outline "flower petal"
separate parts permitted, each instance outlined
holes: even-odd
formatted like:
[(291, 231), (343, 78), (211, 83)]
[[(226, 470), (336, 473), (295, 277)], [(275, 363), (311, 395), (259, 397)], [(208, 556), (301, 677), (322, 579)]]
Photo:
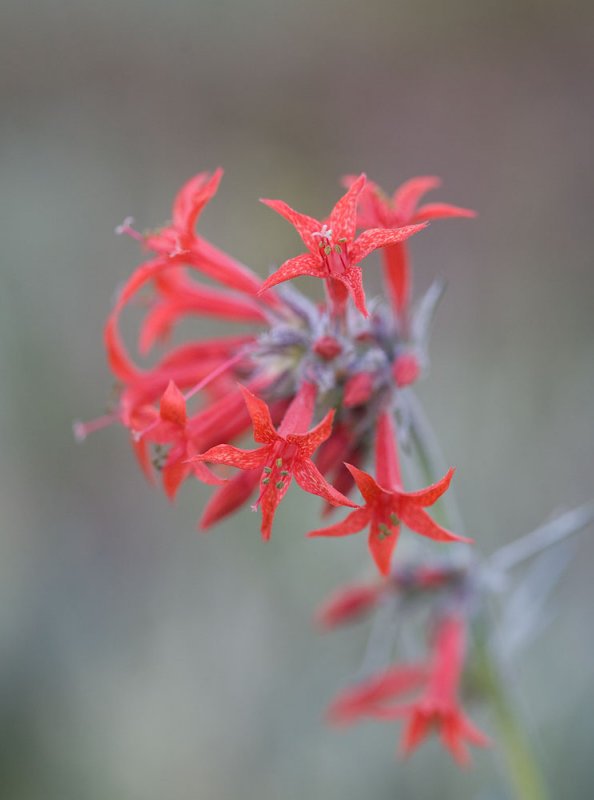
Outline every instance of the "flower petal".
[(378, 248), (396, 244), (404, 241), (427, 226), (427, 222), (405, 226), (397, 228), (381, 228), (369, 229), (361, 233), (354, 242), (350, 251), (350, 255), (352, 264), (357, 264), (362, 260), (370, 253)]
[(266, 279), (258, 293), (259, 294), (276, 285), (285, 281), (301, 276), (326, 277), (320, 259), (310, 254), (303, 254), (287, 261), (282, 265), (271, 275)]
[(413, 531), (428, 538), (442, 542), (451, 542), (456, 541), (460, 542), (473, 543), (473, 540), (465, 537), (459, 536), (442, 527), (432, 520), (426, 512), (411, 503), (401, 502), (403, 503), (395, 503), (395, 512), (399, 519)]
[(160, 401), (160, 415), (163, 420), (169, 422), (181, 428), (185, 427), (187, 416), (185, 399), (182, 393), (171, 379)]
[(337, 242), (343, 238), (347, 238), (347, 244), (351, 243), (355, 236), (357, 216), (357, 204), (359, 196), (365, 185), (366, 178), (365, 174), (361, 174), (352, 184), (344, 196), (337, 202), (332, 211), (330, 217), (330, 227), (332, 231), (332, 241)]
[(352, 475), (361, 493), (369, 505), (374, 505), (379, 499), (385, 493), (373, 477), (351, 464), (345, 462), (346, 467)]
[(369, 550), (380, 573), (384, 576), (389, 575), (390, 571), (392, 555), (399, 537), (400, 529), (399, 525), (391, 527), (391, 532), (388, 536), (379, 530), (379, 521), (374, 515), (372, 516), (368, 542)]
[(448, 488), (456, 468), (451, 468), (444, 477), (434, 484), (424, 489), (412, 492), (406, 492), (406, 499), (413, 501), (420, 506), (429, 506), (436, 502), (445, 492)]
[(298, 212), (293, 209), (283, 201), (277, 200), (265, 199), (261, 198), (260, 201), (277, 212), (293, 225), (297, 230), (308, 250), (312, 252), (316, 252), (320, 242), (313, 235), (321, 230), (323, 224), (316, 219)]
[(274, 428), (268, 406), (264, 401), (254, 395), (244, 386), (240, 384), (239, 387), (241, 390), (249, 413), (252, 420), (254, 432), (253, 433), (255, 441), (262, 444), (268, 444), (278, 440), (279, 436)]
[(192, 234), (198, 218), (205, 206), (215, 194), (223, 174), (223, 170), (219, 166), (210, 178), (207, 172), (200, 173), (187, 181), (178, 192), (174, 201), (172, 214), (174, 226), (184, 233)]
[(310, 459), (296, 458), (293, 464), (293, 474), (297, 482), (305, 491), (319, 496), (327, 500), (330, 504), (338, 506), (346, 506), (355, 508), (357, 505), (344, 496), (328, 483)]
[(221, 444), (213, 447), (202, 454), (191, 457), (188, 461), (190, 463), (207, 461), (212, 463), (229, 465), (247, 470), (261, 467), (265, 464), (269, 451), (269, 447), (265, 446), (256, 450), (243, 450), (227, 444)]
[(395, 432), (391, 413), (383, 412), (378, 419), (375, 442), (375, 461), (377, 481), (385, 490), (399, 489), (402, 487)]
[(288, 434), (286, 437), (288, 443), (295, 444), (299, 449), (300, 457), (306, 458), (310, 458), (318, 447), (329, 438), (332, 430), (332, 423), (335, 412), (332, 408), (326, 415), (322, 421), (310, 431), (304, 434)]
[(396, 212), (404, 223), (408, 223), (414, 213), (420, 199), (427, 192), (437, 188), (441, 185), (441, 179), (435, 176), (423, 176), (413, 178), (402, 184), (395, 192), (393, 198), (394, 205)]
[(368, 524), (370, 517), (370, 513), (368, 509), (364, 508), (358, 508), (350, 513), (343, 521), (324, 528), (311, 531), (306, 535), (309, 537), (336, 537), (353, 534), (359, 532)]
[(412, 223), (424, 220), (432, 220), (436, 219), (456, 217), (473, 218), (478, 215), (475, 211), (455, 206), (447, 203), (436, 202), (434, 203), (429, 203), (419, 207), (410, 220)]

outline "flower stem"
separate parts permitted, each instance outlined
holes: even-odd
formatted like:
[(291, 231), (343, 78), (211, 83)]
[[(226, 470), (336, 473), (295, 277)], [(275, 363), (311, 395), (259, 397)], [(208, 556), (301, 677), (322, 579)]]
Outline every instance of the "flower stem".
[(533, 752), (530, 740), (521, 724), (509, 694), (503, 685), (501, 677), (492, 657), (482, 645), (481, 649), (482, 653), (481, 675), (484, 690), (489, 698), (494, 718), (499, 734), (498, 738), (502, 751), (507, 779), (516, 800), (548, 800), (549, 796), (542, 773)]

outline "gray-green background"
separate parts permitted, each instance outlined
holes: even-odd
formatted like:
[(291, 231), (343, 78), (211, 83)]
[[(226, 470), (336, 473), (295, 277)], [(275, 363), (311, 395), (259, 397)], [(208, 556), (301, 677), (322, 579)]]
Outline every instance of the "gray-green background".
[[(115, 290), (139, 261), (135, 244), (112, 236), (113, 227), (131, 213), (147, 228), (168, 218), (174, 191), (190, 174), (222, 164), (227, 170), (219, 196), (205, 214), (200, 230), (265, 275), (270, 265), (299, 252), (291, 228), (256, 201), (259, 196), (280, 197), (312, 215), (324, 215), (339, 195), (339, 175), (364, 170), (387, 189), (416, 174), (440, 174), (446, 187), (434, 197), (478, 209), (477, 221), (438, 222), (413, 242), (417, 290), (439, 274), (450, 280), (432, 342), (432, 370), (420, 392), (441, 436), (470, 532), (484, 553), (593, 494), (594, 297), (592, 199), (592, 3), (553, 1), (394, 0), (277, 2), (273, 0), (78, 0), (3, 0), (0, 33), (1, 138), (0, 443), (0, 794), (8, 800), (333, 799), (502, 798), (497, 751), (478, 757), (476, 770), (461, 775), (434, 743), (404, 765), (394, 760), (398, 726), (370, 724), (339, 733), (320, 725), (322, 707), (358, 666), (366, 636), (362, 627), (320, 638), (309, 622), (314, 607), (337, 583), (370, 570), (363, 536), (340, 542), (304, 541), (303, 532), (316, 524), (317, 506), (294, 489), (281, 509), (270, 545), (260, 544), (256, 518), (246, 511), (204, 536), (194, 526), (208, 492), (196, 484), (185, 486), (175, 508), (143, 482), (121, 429), (107, 429), (78, 448), (71, 437), (71, 421), (101, 414), (111, 383), (102, 348), (102, 325)], [(594, 548), (589, 530), (559, 592), (552, 627), (517, 665), (517, 679), (525, 717), (555, 798), (575, 800), (592, 797)], [(365, 276), (369, 294), (380, 285), (371, 262)]]

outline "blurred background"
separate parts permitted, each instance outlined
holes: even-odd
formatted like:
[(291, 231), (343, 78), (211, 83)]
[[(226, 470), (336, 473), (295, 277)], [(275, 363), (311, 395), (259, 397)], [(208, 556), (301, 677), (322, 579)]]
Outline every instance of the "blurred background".
[[(173, 800), (342, 798), (505, 798), (497, 751), (479, 755), (475, 770), (462, 775), (433, 742), (405, 764), (393, 760), (399, 728), (373, 723), (337, 733), (321, 725), (322, 708), (359, 666), (366, 639), (365, 625), (322, 638), (311, 625), (312, 610), (332, 588), (369, 568), (363, 536), (332, 545), (304, 540), (302, 533), (317, 522), (317, 503), (302, 503), (297, 489), (280, 509), (270, 545), (260, 544), (257, 521), (247, 510), (204, 536), (194, 526), (209, 490), (187, 483), (175, 507), (144, 483), (121, 429), (107, 429), (76, 446), (71, 421), (101, 415), (112, 386), (102, 347), (102, 327), (115, 291), (141, 259), (134, 242), (112, 236), (114, 226), (131, 213), (141, 229), (166, 221), (175, 190), (192, 174), (221, 165), (227, 170), (219, 195), (203, 216), (200, 232), (262, 273), (298, 251), (293, 229), (257, 202), (258, 196), (278, 197), (315, 216), (324, 216), (340, 194), (339, 176), (363, 170), (390, 191), (411, 175), (440, 174), (445, 187), (430, 197), (478, 209), (479, 219), (438, 222), (412, 243), (417, 293), (439, 274), (450, 282), (436, 320), (431, 373), (419, 390), (450, 463), (457, 466), (456, 487), (469, 531), (485, 554), (562, 510), (591, 499), (594, 487), (594, 295), (592, 201), (592, 45), (594, 6), (585, 0), (397, 1), (159, 0), (4, 0), (0, 32), (1, 158), (0, 433), (0, 787), (6, 800)], [(591, 798), (594, 715), (592, 622), (594, 549), (590, 528), (557, 594), (551, 628), (516, 664), (522, 710), (555, 798)], [(378, 269), (366, 272), (368, 294), (379, 288)]]

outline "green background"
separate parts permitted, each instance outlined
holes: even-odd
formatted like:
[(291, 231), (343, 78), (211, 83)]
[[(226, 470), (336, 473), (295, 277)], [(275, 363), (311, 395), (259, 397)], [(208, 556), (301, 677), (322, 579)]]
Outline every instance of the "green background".
[[(115, 291), (140, 260), (135, 243), (112, 236), (113, 227), (131, 213), (142, 229), (167, 220), (174, 191), (193, 173), (221, 165), (227, 170), (221, 190), (202, 220), (200, 231), (262, 273), (299, 250), (291, 228), (256, 201), (259, 196), (279, 197), (313, 216), (324, 216), (340, 194), (339, 176), (363, 170), (389, 190), (415, 174), (441, 174), (445, 188), (433, 197), (479, 210), (477, 221), (438, 221), (412, 243), (418, 292), (438, 274), (450, 282), (436, 320), (430, 375), (419, 390), (456, 473), (455, 483), (469, 531), (485, 554), (559, 511), (590, 499), (594, 485), (594, 322), (591, 52), (594, 8), (589, 2), (325, 1), (78, 0), (4, 0), (0, 30), (1, 162), (0, 421), (0, 793), (9, 800), (296, 799), (503, 798), (498, 749), (478, 756), (476, 770), (462, 774), (433, 742), (405, 765), (394, 760), (398, 727), (373, 723), (336, 733), (319, 722), (324, 705), (358, 668), (366, 638), (364, 626), (321, 638), (310, 623), (313, 610), (324, 595), (344, 580), (371, 573), (363, 536), (339, 542), (305, 541), (303, 532), (317, 524), (317, 504), (294, 489), (279, 511), (271, 544), (260, 544), (257, 518), (246, 511), (203, 536), (194, 526), (209, 490), (188, 483), (174, 507), (144, 483), (121, 429), (107, 429), (79, 447), (72, 441), (71, 420), (100, 415), (112, 386), (102, 350), (102, 326)], [(555, 599), (552, 626), (519, 660), (514, 676), (520, 706), (555, 799), (574, 800), (591, 797), (594, 645), (592, 629), (594, 547), (591, 528)], [(379, 288), (379, 271), (371, 259), (365, 278), (368, 294)]]

